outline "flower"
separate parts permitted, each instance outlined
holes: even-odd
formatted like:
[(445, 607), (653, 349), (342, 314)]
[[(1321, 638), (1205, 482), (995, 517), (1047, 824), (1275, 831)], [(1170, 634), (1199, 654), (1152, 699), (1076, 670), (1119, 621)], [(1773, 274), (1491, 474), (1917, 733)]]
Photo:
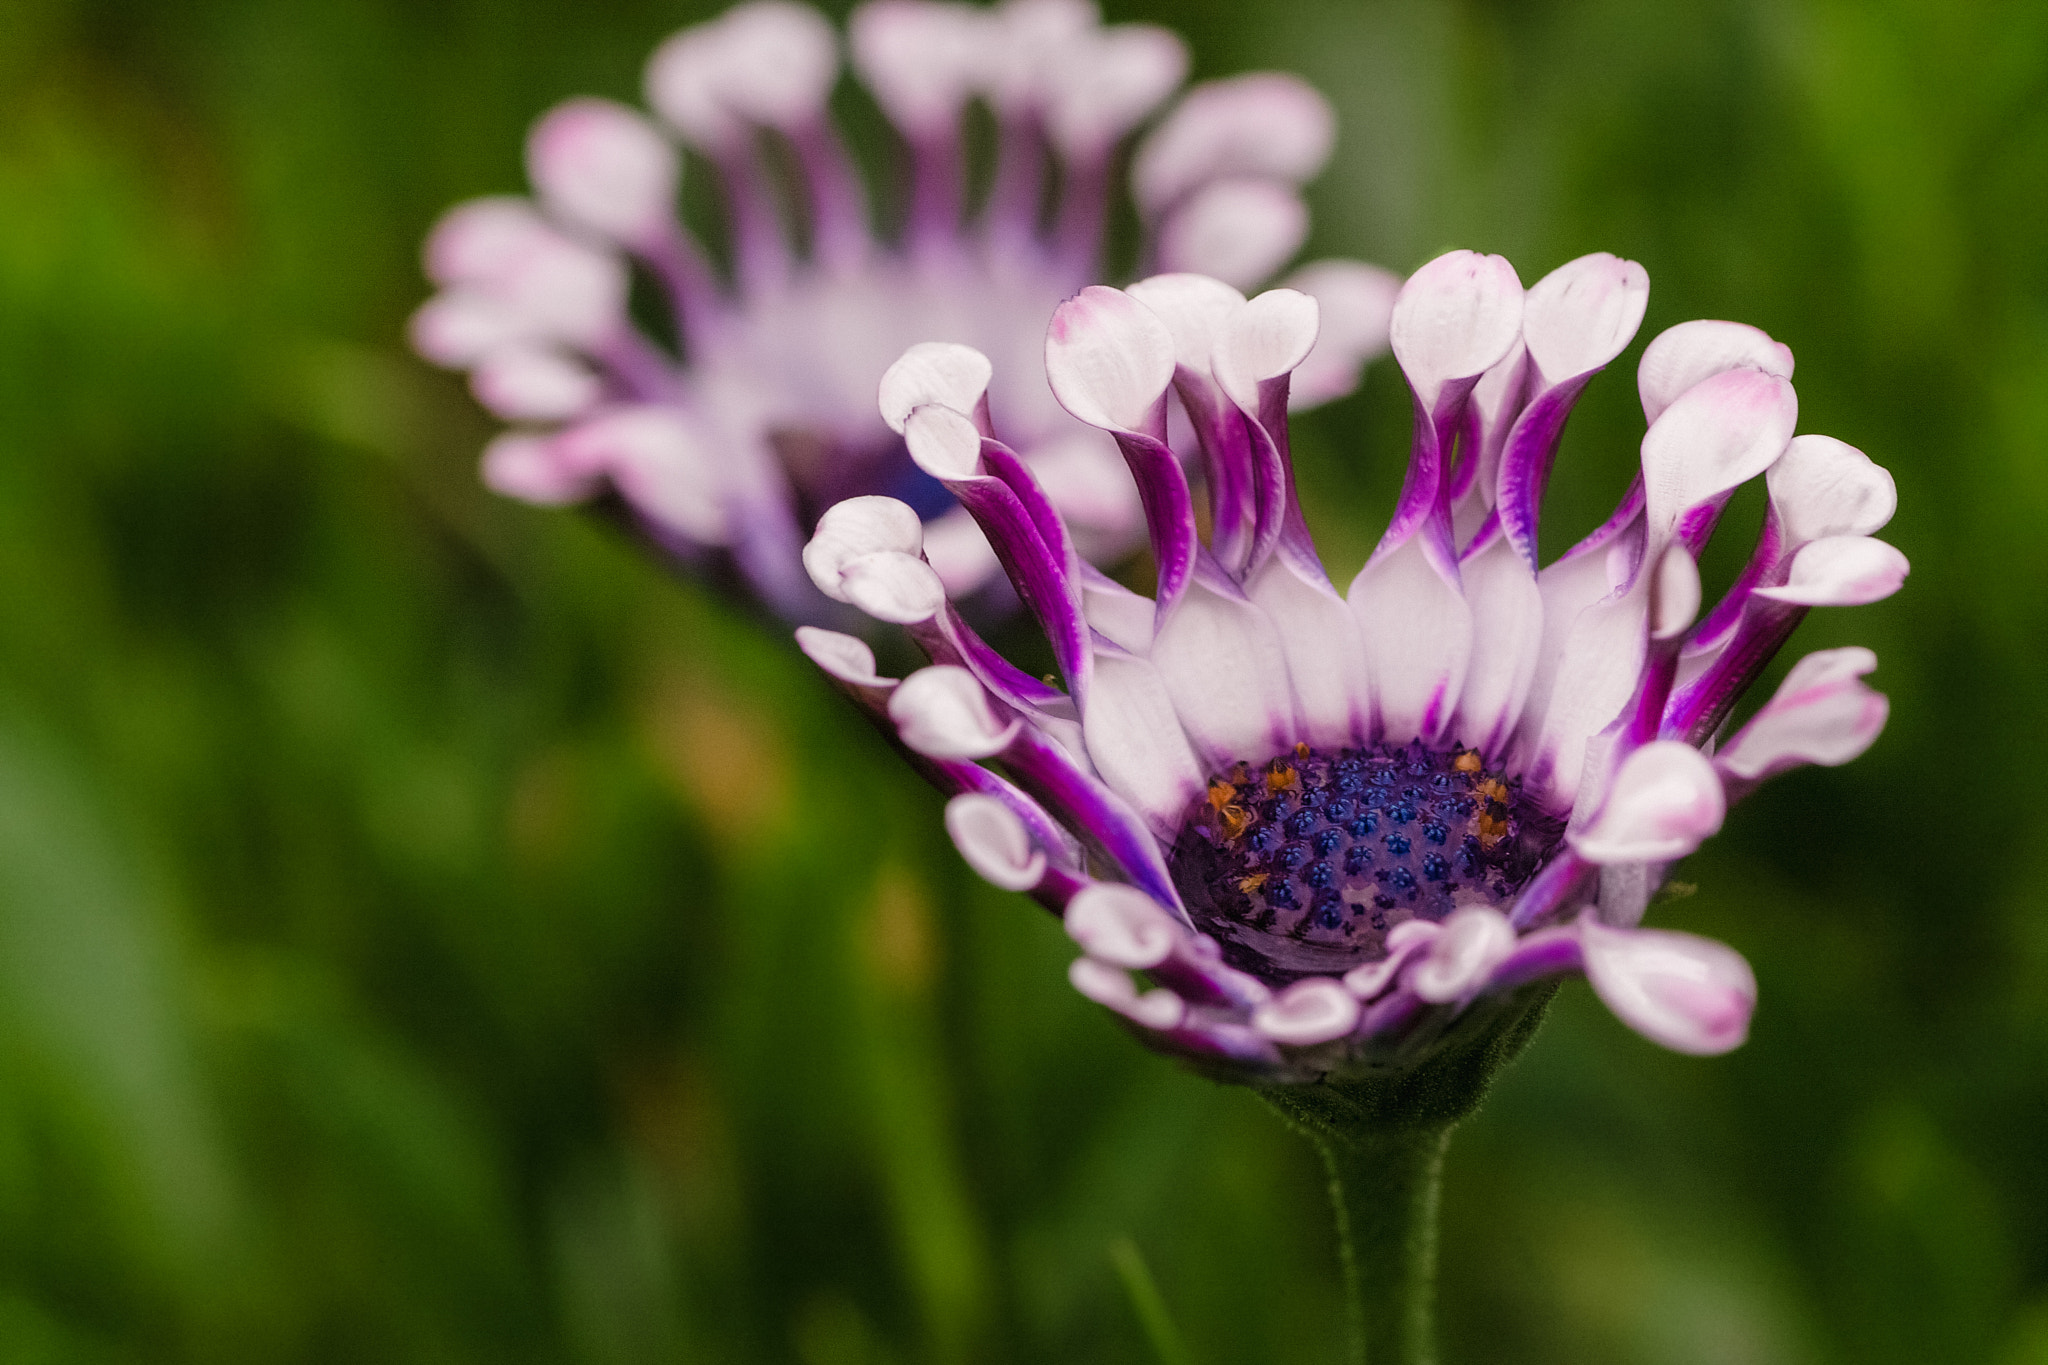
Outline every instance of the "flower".
[[(1896, 590), (1908, 570), (1899, 552), (1874, 538), (1896, 505), (1889, 474), (1828, 436), (1796, 435), (1791, 352), (1757, 329), (1730, 322), (1684, 322), (1648, 343), (1637, 378), (1647, 424), (1639, 475), (1608, 523), (1547, 567), (1537, 559), (1538, 510), (1566, 419), (1585, 384), (1628, 346), (1644, 314), (1649, 280), (1640, 265), (1600, 253), (1569, 262), (1525, 291), (1505, 259), (1457, 251), (1423, 266), (1399, 292), (1390, 327), (1417, 414), (1410, 463), (1391, 526), (1344, 595), (1331, 586), (1307, 530), (1287, 457), (1289, 385), (1317, 341), (1317, 301), (1284, 287), (1249, 298), (1216, 279), (1166, 273), (1121, 290), (1090, 286), (1058, 308), (1045, 345), (1046, 378), (1069, 413), (1114, 437), (1141, 489), (1158, 575), (1150, 598), (1089, 569), (1030, 468), (996, 437), (974, 393), (914, 384), (926, 354), (891, 372), (912, 457), (977, 519), (1049, 640), (1062, 687), (996, 655), (961, 617), (923, 553), (917, 513), (886, 496), (857, 497), (826, 512), (804, 559), (821, 590), (907, 629), (933, 662), (899, 681), (880, 676), (865, 642), (811, 627), (800, 644), (951, 797), (945, 822), (962, 856), (988, 881), (1044, 901), (1083, 951), (1070, 979), (1152, 1044), (1228, 1077), (1265, 1084), (1373, 1075), (1429, 1056), (1461, 1022), (1497, 1018), (1523, 987), (1579, 971), (1620, 1019), (1669, 1049), (1710, 1055), (1744, 1041), (1757, 989), (1748, 964), (1724, 944), (1638, 925), (1668, 868), (1720, 828), (1728, 805), (1778, 771), (1856, 758), (1882, 730), (1887, 701), (1860, 681), (1877, 661), (1860, 647), (1811, 654), (1733, 737), (1718, 742), (1736, 702), (1811, 606), (1869, 603)], [(1756, 549), (1730, 591), (1703, 614), (1697, 562), (1735, 488), (1761, 475), (1770, 496)], [(1212, 531), (1202, 540), (1184, 467), (1166, 442), (1169, 391), (1198, 441)]]
[[(1148, 25), (1102, 26), (1089, 0), (1010, 0), (995, 9), (925, 0), (871, 0), (849, 23), (852, 65), (903, 141), (909, 184), (904, 226), (891, 240), (874, 232), (862, 180), (827, 109), (839, 66), (838, 35), (819, 13), (788, 0), (751, 0), (665, 41), (647, 65), (646, 93), (657, 120), (611, 100), (571, 99), (537, 121), (526, 150), (535, 199), (485, 198), (450, 210), (427, 241), (425, 271), (442, 290), (414, 315), (411, 338), (427, 359), (469, 372), (475, 397), (514, 426), (486, 449), (483, 478), (500, 493), (549, 505), (615, 492), (654, 541), (686, 562), (729, 561), (754, 596), (793, 620), (818, 619), (825, 608), (797, 563), (805, 531), (823, 508), (852, 494), (892, 492), (926, 517), (925, 553), (956, 593), (999, 579), (996, 559), (970, 517), (904, 455), (900, 403), (875, 412), (875, 385), (886, 363), (915, 341), (967, 342), (1004, 362), (989, 401), (1087, 555), (1121, 556), (1143, 537), (1138, 497), (1109, 438), (1069, 418), (1028, 375), (1053, 307), (1100, 272), (1113, 170), (1132, 134), (1181, 84), (1188, 59), (1177, 35)], [(1335, 124), (1323, 97), (1291, 75), (1259, 72), (1195, 86), (1137, 147), (1130, 174), (1147, 269), (1201, 270), (1246, 286), (1269, 277), (1305, 240), (1308, 214), (1297, 190), (1327, 159)], [(1294, 386), (1297, 403), (1323, 402), (1354, 389), (1360, 366), (1383, 349), (1396, 276), (1361, 263), (1331, 260), (1305, 266), (1289, 280), (1324, 304), (1324, 339)], [(718, 270), (677, 215), (681, 155), (674, 138), (712, 167), (723, 197), (732, 269)], [(986, 199), (970, 205), (969, 106), (981, 100), (998, 129)], [(675, 335), (673, 351), (631, 320), (632, 270), (655, 286)], [(990, 381), (988, 362), (957, 348), (928, 354), (928, 365), (969, 364), (921, 382), (982, 393)]]

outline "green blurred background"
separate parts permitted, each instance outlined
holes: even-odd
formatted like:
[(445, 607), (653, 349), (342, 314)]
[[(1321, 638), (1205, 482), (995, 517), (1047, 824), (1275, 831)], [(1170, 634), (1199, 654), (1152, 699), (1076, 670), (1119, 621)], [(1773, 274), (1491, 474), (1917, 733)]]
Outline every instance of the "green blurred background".
[[(646, 51), (711, 7), (647, 0), (0, 0), (0, 1362), (1121, 1362), (1153, 1359), (1112, 1246), (1146, 1265), (1195, 1362), (1335, 1362), (1343, 1342), (1332, 1237), (1312, 1156), (1246, 1092), (1211, 1087), (1138, 1050), (1064, 984), (1069, 947), (1041, 911), (973, 883), (939, 832), (938, 808), (772, 631), (667, 575), (598, 523), (493, 501), (472, 472), (489, 427), (459, 385), (404, 351), (423, 230), (455, 198), (517, 188), (524, 125), (570, 93), (633, 95)], [(1316, 80), (1342, 112), (1338, 158), (1314, 190), (1317, 248), (1410, 268), (1450, 245), (1507, 252), (1527, 279), (1596, 248), (1642, 260), (1654, 283), (1645, 335), (1695, 315), (1755, 321), (1797, 350), (1803, 428), (1844, 437), (1895, 471), (1913, 580), (1893, 602), (1809, 620), (1798, 646), (1874, 645), (1894, 722), (1866, 759), (1778, 781), (1680, 874), (1701, 891), (1659, 913), (1747, 952), (1764, 988), (1752, 1043), (1725, 1060), (1674, 1058), (1626, 1032), (1578, 985), (1453, 1149), (1445, 1210), (1445, 1352), (1452, 1362), (2048, 1362), (2048, 729), (2040, 715), (2048, 650), (2048, 7), (1946, 0), (1395, 0), (1127, 3), (1110, 14), (1171, 22), (1193, 39), (1198, 75), (1288, 66)], [(1407, 408), (1385, 365), (1361, 394), (1298, 425), (1311, 516), (1340, 574), (1363, 559), (1398, 486)], [(1590, 396), (1566, 439), (1553, 543), (1594, 524), (1622, 485), (1641, 429), (1630, 374), (1640, 342)]]

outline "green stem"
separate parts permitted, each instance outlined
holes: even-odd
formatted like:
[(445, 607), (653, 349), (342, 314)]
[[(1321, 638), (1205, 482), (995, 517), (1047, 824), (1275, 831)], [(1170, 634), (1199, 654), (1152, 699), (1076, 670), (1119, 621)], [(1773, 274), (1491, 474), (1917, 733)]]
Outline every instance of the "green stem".
[(1499, 1070), (1521, 1050), (1539, 1025), (1555, 984), (1545, 983), (1469, 1008), (1444, 1032), (1418, 1046), (1420, 1055), (1407, 1063), (1313, 1083), (1270, 1087), (1259, 1092), (1264, 1100), (1318, 1147), (1328, 1171), (1353, 1336), (1350, 1365), (1436, 1365), (1434, 1302), (1443, 1158), (1452, 1128), (1476, 1108)]
[(1317, 1141), (1328, 1171), (1353, 1334), (1353, 1361), (1409, 1365), (1436, 1365), (1434, 1307), (1442, 1163), (1450, 1132), (1449, 1127), (1396, 1135), (1364, 1144), (1325, 1138)]
[(1296, 1104), (1287, 1092), (1268, 1092), (1267, 1099), (1317, 1147), (1327, 1169), (1352, 1336), (1350, 1365), (1435, 1365), (1435, 1287), (1442, 1166), (1452, 1124), (1381, 1129), (1332, 1124), (1322, 1107)]

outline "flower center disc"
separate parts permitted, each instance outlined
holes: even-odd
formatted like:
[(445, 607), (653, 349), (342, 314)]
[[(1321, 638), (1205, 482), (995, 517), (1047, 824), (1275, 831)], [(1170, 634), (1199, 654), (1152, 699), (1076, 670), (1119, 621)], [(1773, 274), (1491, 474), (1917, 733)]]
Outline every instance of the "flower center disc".
[(1505, 905), (1540, 866), (1562, 833), (1563, 822), (1522, 800), (1520, 783), (1487, 772), (1477, 751), (1433, 749), (1415, 744), (1318, 751), (1305, 746), (1257, 767), (1242, 763), (1210, 779), (1206, 793), (1189, 806), (1171, 857), (1174, 880), (1197, 926), (1217, 938), (1231, 964), (1275, 983), (1311, 973), (1339, 972), (1383, 955), (1387, 931), (1411, 917), (1438, 920), (1463, 904)]

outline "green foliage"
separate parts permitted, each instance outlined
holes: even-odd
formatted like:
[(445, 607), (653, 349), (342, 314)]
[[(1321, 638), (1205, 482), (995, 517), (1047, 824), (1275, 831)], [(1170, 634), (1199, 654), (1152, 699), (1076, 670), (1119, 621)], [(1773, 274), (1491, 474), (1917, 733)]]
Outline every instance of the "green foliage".
[[(1258, 1103), (1146, 1056), (1064, 985), (1064, 938), (1027, 902), (976, 886), (939, 833), (938, 807), (769, 630), (651, 566), (599, 525), (493, 501), (472, 474), (488, 423), (400, 343), (424, 228), (453, 199), (517, 187), (520, 132), (548, 102), (579, 91), (630, 96), (646, 50), (704, 5), (258, 0), (10, 0), (0, 12), (0, 1147), (0, 1360), (32, 1362), (1118, 1362), (1147, 1358), (1167, 1320), (1195, 1362), (1339, 1360), (1344, 1317), (1316, 1156)], [(1366, 0), (1109, 7), (1189, 31), (1204, 75), (1273, 64), (1308, 73), (1340, 106), (1340, 153), (1316, 191), (1318, 247), (1409, 268), (1449, 244), (1508, 252), (1528, 279), (1595, 248), (1643, 260), (1655, 284), (1645, 334), (1694, 315), (1756, 321), (1798, 351), (1803, 426), (1856, 443), (1897, 473), (1912, 581), (1893, 603), (1810, 620), (1798, 646), (1871, 643), (1895, 720), (1863, 761), (1774, 783), (1682, 874), (1700, 893), (1655, 912), (1749, 953), (1765, 991), (1752, 1044), (1725, 1061), (1673, 1058), (1628, 1035), (1575, 986), (1449, 1151), (1441, 1291), (1446, 1360), (1499, 1362), (2048, 1360), (2048, 842), (2032, 823), (2048, 597), (2048, 8), (1906, 0)], [(1362, 395), (1299, 424), (1309, 515), (1341, 572), (1371, 547), (1398, 483), (1409, 409), (1384, 365)], [(1639, 434), (1627, 356), (1576, 416), (1559, 469), (1555, 545), (1595, 524), (1622, 485)], [(1104, 1248), (1116, 1243), (1157, 1291), (1141, 1323)]]

